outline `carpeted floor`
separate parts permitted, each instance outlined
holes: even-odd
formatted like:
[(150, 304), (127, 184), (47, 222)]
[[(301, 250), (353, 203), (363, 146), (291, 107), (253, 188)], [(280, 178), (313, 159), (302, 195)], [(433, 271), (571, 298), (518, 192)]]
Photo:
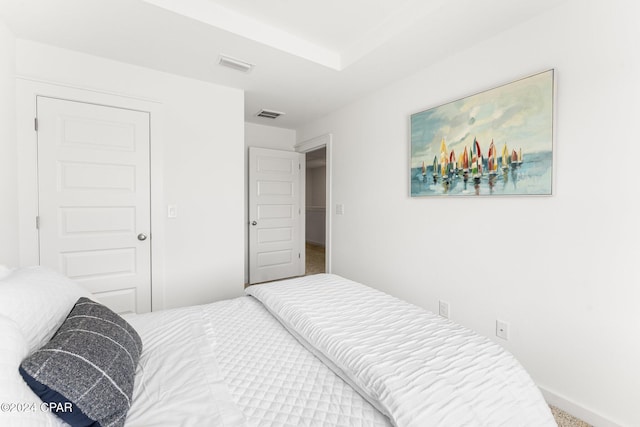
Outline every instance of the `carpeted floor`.
[(325, 272), (325, 248), (321, 246), (313, 244), (306, 242), (306, 262), (305, 275), (317, 274)]
[[(325, 271), (325, 248), (314, 244), (306, 243), (306, 265), (305, 274), (308, 275), (326, 272)], [(554, 406), (550, 405), (554, 417), (559, 427), (592, 427), (591, 425), (577, 418), (576, 418)]]
[(558, 426), (559, 427), (592, 427), (591, 425), (567, 413), (552, 405), (550, 405), (551, 410), (554, 417)]

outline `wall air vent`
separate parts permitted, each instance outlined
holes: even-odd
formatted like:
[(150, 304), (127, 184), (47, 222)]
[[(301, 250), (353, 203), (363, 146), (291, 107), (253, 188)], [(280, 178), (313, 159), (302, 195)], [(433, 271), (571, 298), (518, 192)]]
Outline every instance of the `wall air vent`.
[(282, 115), (286, 114), (284, 113), (271, 110), (267, 110), (263, 109), (257, 113), (256, 116), (261, 117), (272, 119), (275, 119)]
[(218, 62), (219, 65), (227, 67), (239, 71), (246, 73), (250, 72), (255, 65), (241, 60), (240, 60), (224, 55), (220, 55)]

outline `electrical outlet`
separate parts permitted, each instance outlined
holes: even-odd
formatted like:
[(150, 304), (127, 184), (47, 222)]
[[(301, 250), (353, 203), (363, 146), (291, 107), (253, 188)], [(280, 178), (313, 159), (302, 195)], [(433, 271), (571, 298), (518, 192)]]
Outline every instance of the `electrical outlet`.
[(344, 205), (342, 204), (336, 204), (336, 215), (344, 215)]
[(168, 205), (167, 208), (167, 217), (173, 219), (177, 218), (177, 206), (175, 205)]
[(509, 340), (509, 323), (501, 320), (497, 320), (496, 323), (496, 336), (505, 340)]
[(449, 303), (441, 300), (439, 300), (439, 315), (445, 318), (449, 318), (450, 314), (450, 307)]

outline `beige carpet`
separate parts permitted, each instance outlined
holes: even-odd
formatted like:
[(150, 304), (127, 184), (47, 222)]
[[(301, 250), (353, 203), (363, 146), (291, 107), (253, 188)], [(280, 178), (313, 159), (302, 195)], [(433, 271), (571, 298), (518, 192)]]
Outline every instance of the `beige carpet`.
[(321, 246), (312, 244), (307, 242), (306, 245), (306, 262), (305, 275), (309, 275), (321, 273), (325, 273), (325, 248)]
[[(325, 271), (325, 248), (314, 244), (306, 243), (306, 265), (305, 274), (308, 275), (326, 272)], [(559, 427), (592, 427), (591, 425), (579, 419), (572, 416), (556, 407), (550, 405), (554, 417)]]
[(558, 426), (559, 427), (594, 427), (589, 424), (565, 412), (554, 406), (550, 405), (551, 410), (554, 417)]

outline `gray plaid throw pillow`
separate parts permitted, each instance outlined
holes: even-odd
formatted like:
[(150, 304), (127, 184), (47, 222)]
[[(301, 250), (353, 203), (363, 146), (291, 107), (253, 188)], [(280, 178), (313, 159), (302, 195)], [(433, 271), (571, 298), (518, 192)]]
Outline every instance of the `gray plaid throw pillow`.
[[(136, 368), (142, 349), (142, 342), (136, 331), (121, 317), (106, 307), (87, 298), (80, 298), (62, 325), (47, 344), (26, 358), (21, 364), (20, 371), (27, 383), (46, 403), (66, 403), (51, 411), (73, 426), (99, 425), (103, 427), (112, 426), (123, 426), (131, 404)], [(72, 410), (68, 410), (69, 402), (72, 406)]]

